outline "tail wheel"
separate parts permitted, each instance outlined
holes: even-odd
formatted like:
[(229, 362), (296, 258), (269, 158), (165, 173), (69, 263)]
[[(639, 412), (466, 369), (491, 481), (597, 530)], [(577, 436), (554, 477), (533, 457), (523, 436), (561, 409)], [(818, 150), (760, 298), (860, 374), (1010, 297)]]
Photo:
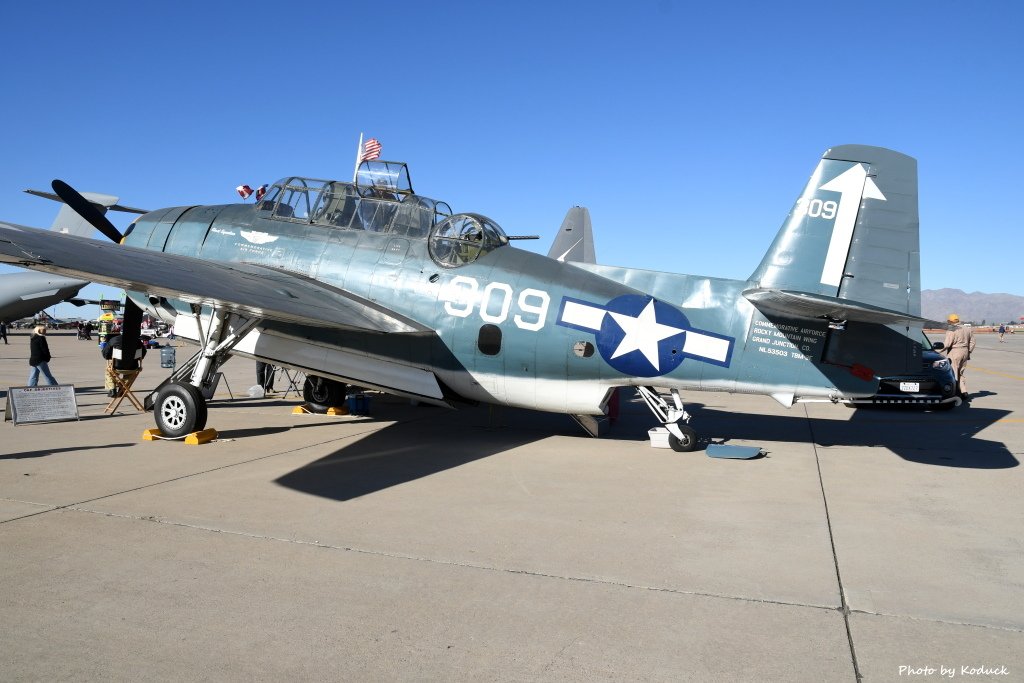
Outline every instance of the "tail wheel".
[(691, 452), (695, 450), (697, 446), (697, 435), (695, 430), (691, 426), (681, 424), (677, 426), (682, 434), (682, 440), (670, 431), (668, 438), (669, 445), (675, 452)]
[(154, 405), (154, 414), (156, 425), (162, 434), (169, 437), (176, 438), (204, 429), (207, 421), (207, 405), (200, 391), (194, 385), (174, 382), (167, 385), (158, 391)]
[(344, 383), (316, 376), (307, 376), (303, 386), (303, 398), (312, 412), (319, 413), (325, 413), (329, 408), (341, 406), (345, 399), (347, 387)]

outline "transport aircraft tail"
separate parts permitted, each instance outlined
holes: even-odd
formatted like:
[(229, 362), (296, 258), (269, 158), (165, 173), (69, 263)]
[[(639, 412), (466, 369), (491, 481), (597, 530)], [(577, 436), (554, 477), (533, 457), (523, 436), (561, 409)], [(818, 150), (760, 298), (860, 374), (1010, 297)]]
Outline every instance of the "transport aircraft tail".
[(560, 261), (592, 264), (596, 264), (596, 259), (590, 214), (587, 208), (576, 206), (570, 208), (548, 253), (549, 257)]
[[(27, 189), (26, 193), (60, 202), (61, 206), (51, 227), (52, 231), (84, 237), (92, 237), (96, 230), (90, 223), (83, 218), (54, 193), (39, 190)], [(112, 210), (140, 214), (146, 214), (146, 210), (119, 205), (119, 197), (97, 193), (81, 193), (83, 197), (90, 202), (103, 214), (108, 210)]]
[(836, 322), (852, 321), (919, 326), (927, 321), (921, 318), (917, 176), (916, 159), (891, 150), (861, 145), (846, 145), (832, 148), (824, 154), (760, 265), (749, 278), (754, 286), (743, 293), (761, 311), (815, 318), (824, 317)]

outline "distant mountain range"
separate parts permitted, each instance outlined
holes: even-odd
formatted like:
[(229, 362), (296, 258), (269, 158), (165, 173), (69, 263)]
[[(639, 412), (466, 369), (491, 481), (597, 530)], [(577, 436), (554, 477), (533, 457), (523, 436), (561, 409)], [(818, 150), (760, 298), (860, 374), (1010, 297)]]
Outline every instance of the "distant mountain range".
[(977, 292), (967, 293), (961, 290), (945, 288), (936, 290), (922, 290), (922, 317), (943, 321), (949, 314), (956, 313), (963, 322), (971, 322), (977, 325), (1010, 322), (1024, 322), (1020, 320), (1024, 313), (1024, 296), (1000, 293), (992, 294)]

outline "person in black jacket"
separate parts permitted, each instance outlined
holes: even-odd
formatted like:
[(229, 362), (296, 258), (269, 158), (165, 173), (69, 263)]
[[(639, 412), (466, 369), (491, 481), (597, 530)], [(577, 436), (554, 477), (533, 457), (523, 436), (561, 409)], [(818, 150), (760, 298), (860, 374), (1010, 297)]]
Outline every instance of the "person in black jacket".
[[(113, 370), (121, 372), (138, 370), (141, 364), (139, 359), (133, 358), (115, 358), (114, 350), (123, 350), (123, 337), (119, 330), (115, 334), (108, 336), (104, 347), (101, 352), (102, 356), (107, 360), (112, 362)], [(106, 373), (105, 378), (105, 387), (109, 396), (114, 397), (118, 393), (112, 378)], [(140, 341), (137, 350), (142, 349), (140, 358), (146, 355), (146, 346)]]
[(29, 364), (32, 368), (29, 374), (28, 386), (33, 387), (37, 386), (40, 373), (44, 375), (50, 385), (57, 385), (58, 381), (53, 376), (48, 367), (51, 357), (46, 336), (46, 329), (45, 325), (39, 325), (34, 330), (30, 340), (30, 355)]

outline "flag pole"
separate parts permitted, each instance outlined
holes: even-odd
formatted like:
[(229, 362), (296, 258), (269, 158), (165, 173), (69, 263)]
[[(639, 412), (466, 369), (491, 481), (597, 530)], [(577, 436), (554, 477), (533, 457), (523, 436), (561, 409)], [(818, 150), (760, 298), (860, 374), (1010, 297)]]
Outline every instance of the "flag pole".
[(353, 184), (357, 182), (357, 178), (360, 161), (362, 155), (363, 139), (363, 132), (360, 132), (359, 140), (357, 150), (353, 175)]

